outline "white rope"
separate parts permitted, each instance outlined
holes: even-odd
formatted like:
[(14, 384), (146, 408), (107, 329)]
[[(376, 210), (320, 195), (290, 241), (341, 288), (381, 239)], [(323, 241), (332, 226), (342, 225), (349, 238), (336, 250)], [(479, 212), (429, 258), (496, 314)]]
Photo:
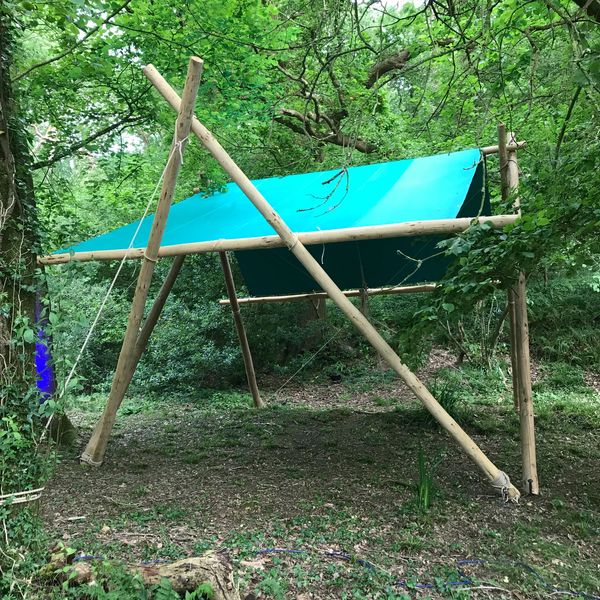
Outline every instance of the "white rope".
[(319, 353), (323, 350), (341, 333), (342, 329), (340, 328), (335, 331), (335, 332), (325, 343), (304, 362), (274, 393), (275, 396), (289, 384), (302, 370), (316, 358)]
[[(117, 270), (108, 288), (87, 334), (63, 386), (62, 390), (58, 396), (58, 400), (62, 399), (66, 392), (69, 384), (74, 375), (79, 362), (85, 351), (117, 280), (132, 248), (136, 238), (155, 198), (171, 160), (175, 153), (179, 152), (181, 163), (183, 163), (182, 150), (182, 145), (188, 140), (187, 136), (174, 144), (165, 166), (145, 208), (143, 214), (131, 239), (124, 255), (120, 262)], [(47, 422), (43, 433), (40, 439), (40, 443), (46, 434), (52, 421), (54, 414), (52, 414)], [(143, 256), (147, 258), (145, 252)]]

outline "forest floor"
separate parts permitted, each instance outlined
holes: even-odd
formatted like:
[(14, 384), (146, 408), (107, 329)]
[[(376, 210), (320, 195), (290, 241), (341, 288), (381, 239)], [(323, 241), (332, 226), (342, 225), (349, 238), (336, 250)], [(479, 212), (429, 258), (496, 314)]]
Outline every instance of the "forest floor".
[[(124, 404), (102, 468), (80, 467), (77, 458), (101, 409), (101, 397), (79, 398), (69, 412), (80, 428), (80, 446), (66, 453), (46, 491), (42, 514), (52, 536), (86, 554), (134, 562), (195, 556), (207, 549), (227, 549), (236, 567), (244, 597), (308, 600), (387, 598), (546, 598), (569, 594), (563, 590), (600, 594), (600, 557), (597, 546), (600, 529), (600, 397), (597, 373), (578, 374), (569, 382), (563, 366), (544, 365), (535, 367), (538, 464), (543, 495), (523, 498), (518, 505), (504, 504), (474, 465), (437, 426), (393, 374), (374, 363), (367, 367), (345, 370), (336, 384), (324, 375), (304, 375), (276, 393), (285, 378), (262, 381), (267, 408), (259, 411), (249, 408), (249, 395), (239, 391), (204, 391), (182, 397), (130, 398)], [(467, 365), (454, 369), (454, 357), (438, 350), (422, 373), (486, 454), (520, 486), (519, 430), (510, 388), (501, 370), (488, 373)], [(419, 453), (423, 456), (434, 483), (431, 505), (426, 511), (418, 504)], [(273, 552), (275, 548), (302, 552)]]

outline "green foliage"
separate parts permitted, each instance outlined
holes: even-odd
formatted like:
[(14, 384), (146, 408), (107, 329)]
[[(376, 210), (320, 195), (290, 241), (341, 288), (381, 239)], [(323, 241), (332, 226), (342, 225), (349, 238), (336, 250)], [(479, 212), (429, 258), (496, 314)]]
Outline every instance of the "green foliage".
[(436, 490), (434, 481), (435, 471), (442, 459), (433, 462), (428, 460), (422, 448), (419, 448), (417, 458), (418, 478), (416, 486), (416, 494), (415, 498), (417, 510), (424, 514), (429, 511)]
[[(430, 391), (444, 410), (456, 421), (462, 425), (464, 412), (462, 404), (464, 395), (464, 391), (463, 386), (459, 385), (458, 382), (451, 380), (442, 380), (434, 379), (428, 386)], [(432, 424), (437, 424), (437, 422), (429, 412), (423, 409), (425, 416), (425, 422)]]

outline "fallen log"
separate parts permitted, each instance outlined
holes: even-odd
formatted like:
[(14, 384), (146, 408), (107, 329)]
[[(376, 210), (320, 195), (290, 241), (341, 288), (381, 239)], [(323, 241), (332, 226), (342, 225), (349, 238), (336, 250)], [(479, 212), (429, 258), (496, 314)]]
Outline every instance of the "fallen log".
[(139, 574), (147, 586), (158, 585), (165, 578), (169, 580), (174, 591), (180, 594), (193, 591), (204, 585), (211, 591), (210, 600), (241, 600), (238, 589), (234, 581), (232, 563), (226, 551), (219, 552), (209, 551), (198, 557), (192, 557), (176, 561), (172, 563), (160, 563), (131, 567), (131, 572)]

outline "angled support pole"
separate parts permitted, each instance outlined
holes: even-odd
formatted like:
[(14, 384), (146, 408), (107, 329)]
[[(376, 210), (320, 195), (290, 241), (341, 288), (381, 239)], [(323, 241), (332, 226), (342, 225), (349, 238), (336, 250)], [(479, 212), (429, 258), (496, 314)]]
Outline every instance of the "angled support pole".
[(102, 464), (109, 437), (115, 422), (117, 412), (136, 366), (137, 344), (146, 301), (169, 211), (172, 202), (178, 174), (182, 163), (184, 150), (190, 130), (203, 63), (198, 57), (192, 57), (189, 63), (187, 77), (179, 110), (170, 154), (164, 174), (161, 192), (140, 271), (124, 338), (106, 407), (81, 457), (81, 461), (94, 466)]
[(264, 407), (257, 384), (255, 372), (251, 353), (243, 321), (240, 313), (239, 306), (229, 259), (226, 252), (220, 252), (219, 255), (224, 275), (230, 305), (243, 357), (246, 374), (249, 388), (252, 395), (254, 405), (257, 409)]
[[(539, 495), (539, 482), (537, 470), (534, 416), (529, 343), (529, 330), (526, 297), (526, 275), (521, 272), (515, 285), (508, 290), (508, 297), (511, 351), (511, 363), (513, 379), (513, 395), (515, 411), (519, 414), (522, 464), (522, 489), (526, 494)], [(520, 216), (521, 210), (518, 194), (519, 176), (514, 133), (506, 133), (504, 124), (499, 124), (498, 132), (502, 199), (507, 200), (514, 194), (513, 208)]]
[(119, 387), (114, 394), (115, 401), (120, 405), (132, 380), (139, 362), (162, 311), (183, 264), (186, 257), (182, 255), (175, 258), (168, 273), (142, 326), (138, 336), (132, 356), (129, 370), (124, 374)]
[[(212, 135), (198, 120), (194, 119), (191, 129), (194, 133), (236, 183), (283, 241), (288, 248), (303, 265), (311, 276), (345, 314), (350, 321), (363, 335), (404, 381), (426, 408), (485, 474), (493, 487), (500, 491), (506, 500), (517, 502), (520, 496), (519, 491), (511, 484), (507, 475), (496, 467), (468, 435), (444, 409), (411, 370), (406, 366), (378, 332), (344, 294), (302, 243), (263, 196)], [(175, 110), (179, 109), (181, 101), (175, 92), (153, 66), (149, 65), (144, 70), (145, 75)]]

